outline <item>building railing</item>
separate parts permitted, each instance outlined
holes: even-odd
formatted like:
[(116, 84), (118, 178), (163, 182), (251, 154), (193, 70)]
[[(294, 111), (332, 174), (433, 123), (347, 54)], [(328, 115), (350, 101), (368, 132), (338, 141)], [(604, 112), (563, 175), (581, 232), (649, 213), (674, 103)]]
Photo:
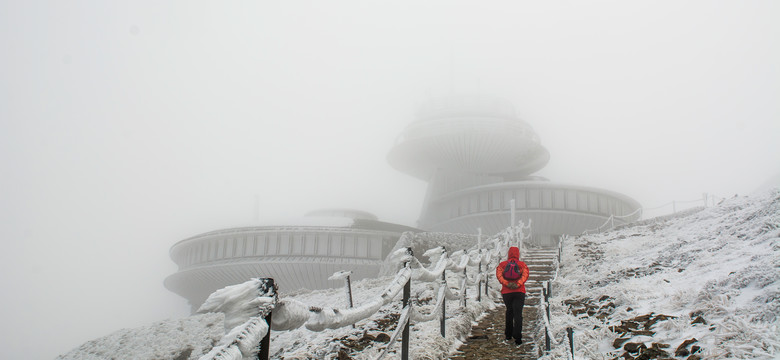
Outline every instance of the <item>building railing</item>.
[[(629, 214), (620, 216), (618, 215), (610, 215), (608, 219), (601, 225), (593, 229), (588, 229), (582, 232), (582, 235), (597, 233), (611, 229), (615, 227), (615, 223), (614, 222), (615, 218), (622, 219), (630, 218), (638, 213), (640, 219), (644, 217), (648, 211), (658, 210), (671, 206), (672, 214), (678, 213), (678, 205), (701, 204), (701, 206), (707, 207), (709, 202), (712, 201), (714, 206), (714, 201), (717, 199), (726, 199), (707, 193), (703, 193), (701, 199), (683, 200), (676, 200), (651, 208), (640, 208)], [(692, 206), (686, 206), (685, 210), (690, 209)]]

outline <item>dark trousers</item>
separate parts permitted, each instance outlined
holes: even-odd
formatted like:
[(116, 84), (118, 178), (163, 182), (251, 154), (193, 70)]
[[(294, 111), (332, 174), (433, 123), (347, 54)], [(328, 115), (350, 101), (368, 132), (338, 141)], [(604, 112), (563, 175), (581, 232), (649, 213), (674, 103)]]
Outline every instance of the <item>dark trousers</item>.
[(522, 338), (522, 313), (526, 294), (521, 292), (513, 292), (515, 293), (502, 294), (503, 301), (506, 307), (505, 328), (505, 335), (506, 339), (514, 338), (516, 343), (520, 343)]

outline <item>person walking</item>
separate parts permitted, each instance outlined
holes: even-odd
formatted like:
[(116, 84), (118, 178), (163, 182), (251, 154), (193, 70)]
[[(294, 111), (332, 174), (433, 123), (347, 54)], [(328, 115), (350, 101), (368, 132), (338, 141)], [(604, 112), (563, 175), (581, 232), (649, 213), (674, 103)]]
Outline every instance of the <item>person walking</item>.
[(519, 248), (514, 246), (509, 248), (507, 260), (501, 262), (496, 269), (496, 276), (498, 280), (502, 285), (501, 293), (503, 301), (506, 307), (505, 328), (505, 338), (508, 342), (514, 338), (514, 342), (518, 346), (522, 344), (522, 315), (526, 294), (525, 283), (529, 276), (529, 270), (526, 264), (519, 259)]

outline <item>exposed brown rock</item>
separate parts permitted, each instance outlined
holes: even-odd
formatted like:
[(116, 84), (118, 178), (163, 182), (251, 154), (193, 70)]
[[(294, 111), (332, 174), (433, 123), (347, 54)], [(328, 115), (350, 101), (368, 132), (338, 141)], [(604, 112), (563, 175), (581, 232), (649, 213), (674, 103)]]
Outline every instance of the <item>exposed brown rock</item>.
[(643, 343), (639, 343), (627, 342), (623, 347), (624, 350), (631, 353), (637, 353), (641, 350), (646, 349), (646, 347)]
[(377, 334), (374, 340), (374, 341), (386, 343), (390, 341), (391, 338), (388, 334), (384, 333), (380, 333), (378, 334)]
[(621, 348), (625, 342), (629, 340), (631, 338), (616, 338), (613, 342), (613, 347), (617, 349)]
[(685, 340), (682, 344), (678, 346), (675, 352), (675, 356), (686, 356), (690, 355), (690, 353), (687, 348), (690, 345), (698, 341), (695, 337), (691, 339)]

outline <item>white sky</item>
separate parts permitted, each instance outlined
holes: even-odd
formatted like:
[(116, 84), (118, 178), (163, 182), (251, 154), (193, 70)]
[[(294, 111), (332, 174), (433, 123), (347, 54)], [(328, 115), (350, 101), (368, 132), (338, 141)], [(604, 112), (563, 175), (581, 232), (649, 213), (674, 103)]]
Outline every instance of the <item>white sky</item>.
[(202, 3), (198, 1), (112, 3), (15, 1), (1, 0), (0, 11), (0, 233), (4, 250), (0, 254), (0, 346), (4, 358), (50, 359), (86, 341), (119, 329), (188, 314), (185, 302), (162, 287), (163, 278), (177, 270), (166, 252), (175, 241), (212, 229), (253, 224), (256, 195), (261, 201), (261, 219), (291, 218), (322, 207), (352, 207), (372, 212), (382, 220), (414, 225), (424, 196), (424, 184), (391, 168), (384, 159), (396, 136), (412, 119), (416, 106), (428, 97), (466, 91), (498, 95), (513, 102), (522, 118), (533, 126), (552, 155), (549, 165), (538, 173), (555, 181), (595, 186), (622, 192), (650, 208), (674, 200), (698, 199), (704, 191), (723, 196), (749, 193), (780, 170), (780, 27), (780, 3), (771, 1), (619, 2), (509, 2), (398, 1), (379, 4), (367, 1)]

